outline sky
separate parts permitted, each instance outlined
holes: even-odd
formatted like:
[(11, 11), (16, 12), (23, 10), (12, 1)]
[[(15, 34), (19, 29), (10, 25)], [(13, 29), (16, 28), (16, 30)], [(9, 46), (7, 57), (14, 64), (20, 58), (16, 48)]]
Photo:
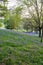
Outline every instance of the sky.
[(9, 1), (8, 8), (11, 8), (12, 6), (16, 6), (16, 0), (7, 0)]

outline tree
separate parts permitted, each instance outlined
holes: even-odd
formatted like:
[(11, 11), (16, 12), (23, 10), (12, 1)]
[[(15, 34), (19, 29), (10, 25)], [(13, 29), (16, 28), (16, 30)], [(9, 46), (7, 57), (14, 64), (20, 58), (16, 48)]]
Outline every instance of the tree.
[(32, 15), (30, 17), (35, 21), (38, 26), (39, 33), (39, 37), (41, 37), (41, 35), (42, 23), (41, 25), (43, 11), (43, 7), (42, 3), (43, 5), (43, 0), (23, 0), (24, 6), (25, 4), (28, 10), (29, 15)]
[(28, 31), (29, 30), (33, 32), (34, 24), (31, 20), (31, 18), (23, 18), (23, 24), (24, 22), (23, 27), (23, 28)]
[(6, 15), (7, 9), (7, 5), (6, 7), (7, 1), (8, 0), (0, 0), (0, 21), (3, 20), (4, 22), (3, 18), (4, 20)]
[(11, 15), (7, 21), (6, 24), (6, 28), (11, 29), (16, 29), (18, 27), (21, 20), (21, 14), (22, 8), (23, 7), (19, 6), (14, 9), (16, 10), (13, 10)]

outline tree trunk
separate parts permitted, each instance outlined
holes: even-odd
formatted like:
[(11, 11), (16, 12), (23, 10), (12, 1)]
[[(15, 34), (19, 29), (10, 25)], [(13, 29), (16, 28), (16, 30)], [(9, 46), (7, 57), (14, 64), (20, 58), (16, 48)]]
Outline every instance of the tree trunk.
[(43, 22), (42, 24), (42, 38), (43, 36)]
[(41, 28), (39, 26), (39, 37), (41, 37)]
[(43, 36), (43, 28), (42, 30), (42, 38)]

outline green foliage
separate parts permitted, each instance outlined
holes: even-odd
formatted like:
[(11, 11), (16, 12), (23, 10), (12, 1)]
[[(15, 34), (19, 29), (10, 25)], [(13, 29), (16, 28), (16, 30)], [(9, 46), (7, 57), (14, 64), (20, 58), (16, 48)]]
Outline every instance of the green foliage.
[(8, 29), (15, 29), (15, 22), (11, 19), (6, 22), (6, 26), (4, 26)]
[(17, 14), (21, 14), (22, 8), (23, 10), (22, 6), (18, 6), (17, 8), (16, 6), (15, 13)]
[(10, 17), (10, 18), (6, 23), (6, 28), (11, 29), (16, 29), (14, 28), (18, 27), (19, 24), (21, 20), (20, 16), (17, 14), (14, 15)]
[(5, 64), (8, 65), (14, 65), (14, 63), (12, 59), (10, 58), (6, 59), (8, 60), (4, 60), (6, 61)]
[(2, 27), (2, 23), (0, 21), (0, 27)]
[(3, 0), (3, 2), (7, 2), (9, 0)]
[(7, 8), (6, 4), (7, 0), (2, 0), (3, 4), (2, 5), (0, 0), (0, 17), (3, 17), (5, 20), (6, 11), (7, 13)]
[(28, 31), (30, 28), (31, 32), (34, 26), (33, 21), (32, 21), (30, 17), (30, 19), (28, 18), (24, 18), (23, 21), (24, 23), (23, 28)]
[(21, 21), (21, 12), (22, 8), (19, 6), (20, 7), (16, 7), (15, 12), (14, 10), (11, 16), (10, 16), (8, 21), (6, 23), (5, 27), (8, 29), (14, 29), (18, 27)]

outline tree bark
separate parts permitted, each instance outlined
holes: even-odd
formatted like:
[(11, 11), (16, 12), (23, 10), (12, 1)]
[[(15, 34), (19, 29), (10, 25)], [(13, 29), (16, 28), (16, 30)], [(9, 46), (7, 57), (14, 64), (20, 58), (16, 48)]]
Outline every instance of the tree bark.
[(39, 27), (39, 37), (41, 37), (41, 27)]
[(42, 38), (43, 36), (43, 28), (42, 30)]
[(43, 36), (43, 22), (42, 24), (42, 38)]

